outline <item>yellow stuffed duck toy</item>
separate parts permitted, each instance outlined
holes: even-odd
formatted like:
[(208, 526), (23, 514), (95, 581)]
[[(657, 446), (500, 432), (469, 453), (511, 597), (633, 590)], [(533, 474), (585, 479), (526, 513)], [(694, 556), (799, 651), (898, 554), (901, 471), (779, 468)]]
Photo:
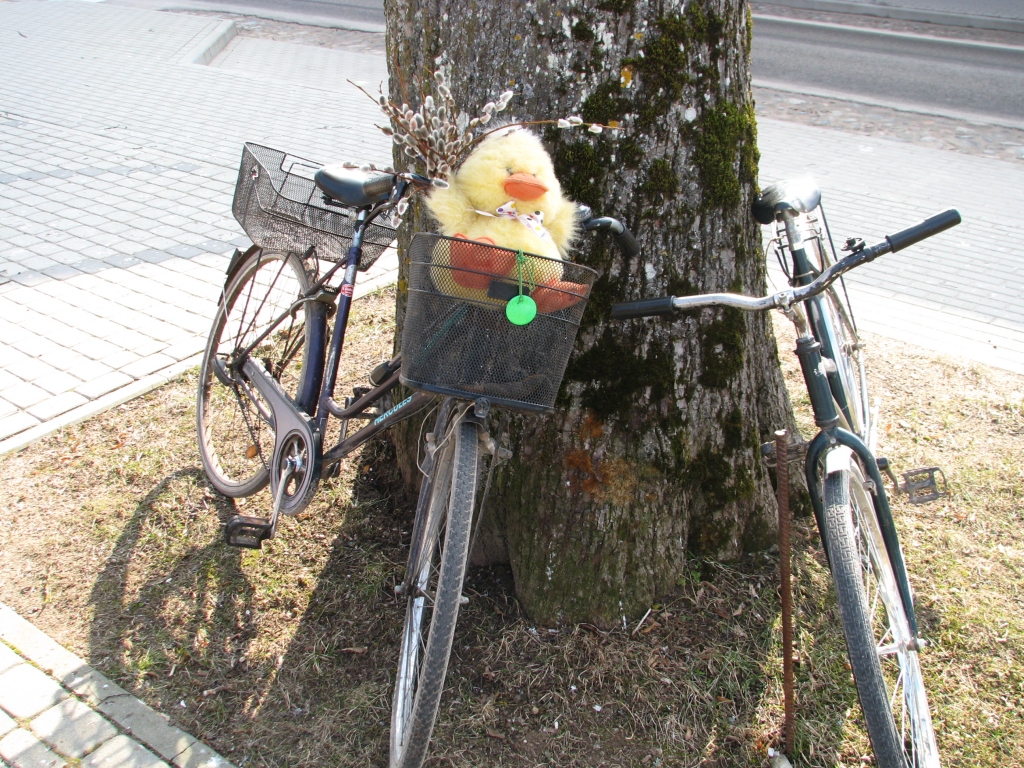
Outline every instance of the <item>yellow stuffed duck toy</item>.
[[(484, 138), (449, 179), (447, 187), (432, 190), (425, 203), (439, 223), (442, 234), (467, 241), (465, 245), (452, 243), (449, 256), (453, 280), (464, 290), (465, 298), (484, 299), (493, 275), (517, 276), (517, 254), (485, 246), (492, 246), (564, 260), (577, 231), (576, 204), (564, 198), (550, 158), (539, 137), (524, 128), (512, 126), (495, 131)], [(575, 304), (586, 295), (586, 286), (561, 280), (560, 267), (556, 276), (548, 269), (536, 277), (531, 293), (539, 313), (551, 313)]]

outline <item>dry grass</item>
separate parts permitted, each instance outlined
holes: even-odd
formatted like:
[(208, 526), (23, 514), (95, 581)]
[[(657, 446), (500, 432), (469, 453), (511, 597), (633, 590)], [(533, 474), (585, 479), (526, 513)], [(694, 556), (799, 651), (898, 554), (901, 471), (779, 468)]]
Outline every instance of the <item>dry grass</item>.
[[(390, 591), (403, 566), (412, 504), (400, 491), (383, 444), (347, 461), (341, 477), (328, 482), (302, 519), (288, 519), (262, 553), (227, 549), (219, 527), (234, 506), (207, 490), (194, 444), (193, 375), (0, 460), (7, 481), (0, 490), (0, 599), (242, 766), (358, 766), (386, 764), (390, 698), (403, 610)], [(519, 613), (506, 570), (477, 571), (462, 613), (430, 766), (758, 766), (778, 738), (781, 719), (778, 610), (774, 556), (759, 554), (732, 566), (699, 562), (642, 624), (607, 632), (588, 626), (540, 628)], [(925, 356), (904, 345), (873, 339), (873, 388), (886, 396), (883, 449), (898, 468), (934, 462), (945, 467), (952, 491), (945, 503), (913, 508), (895, 504), (926, 633), (934, 643), (923, 658), (946, 767), (1024, 765), (1024, 677), (1020, 664), (1024, 634), (1021, 450), (1024, 446), (1021, 378)], [(799, 766), (859, 766), (867, 751), (817, 535), (803, 519), (795, 530), (799, 652)], [(352, 371), (365, 371), (391, 351), (391, 293), (357, 302), (346, 357)], [(243, 504), (265, 510), (266, 497)]]

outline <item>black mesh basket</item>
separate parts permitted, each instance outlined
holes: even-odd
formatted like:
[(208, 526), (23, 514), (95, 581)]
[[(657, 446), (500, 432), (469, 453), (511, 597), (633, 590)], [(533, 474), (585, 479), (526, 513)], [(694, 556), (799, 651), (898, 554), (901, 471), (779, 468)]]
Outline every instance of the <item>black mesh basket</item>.
[[(402, 341), (402, 382), (413, 388), (471, 399), (485, 397), (494, 403), (522, 410), (543, 411), (552, 409), (597, 272), (577, 264), (444, 236), (420, 233), (415, 235), (410, 250), (409, 296)], [(506, 315), (507, 305), (522, 296), (532, 297), (538, 310), (533, 320), (524, 325), (513, 324)]]
[[(280, 151), (247, 142), (244, 146), (233, 202), (233, 214), (253, 243), (269, 250), (304, 253), (313, 245), (318, 258), (329, 261), (340, 261), (346, 257), (352, 242), (355, 210), (339, 205), (326, 206), (312, 176), (322, 165)], [(364, 233), (360, 270), (364, 272), (395, 239), (395, 228), (378, 218)]]

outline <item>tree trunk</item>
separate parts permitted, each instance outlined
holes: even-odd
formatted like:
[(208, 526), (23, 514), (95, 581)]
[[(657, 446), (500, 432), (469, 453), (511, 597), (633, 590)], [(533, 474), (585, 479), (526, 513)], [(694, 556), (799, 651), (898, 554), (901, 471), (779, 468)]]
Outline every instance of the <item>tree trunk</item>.
[[(502, 537), (523, 607), (539, 623), (588, 621), (602, 625), (619, 624), (643, 613), (657, 596), (671, 591), (693, 555), (727, 560), (771, 543), (776, 510), (770, 479), (760, 459), (759, 443), (793, 422), (768, 315), (710, 309), (661, 320), (612, 321), (609, 306), (619, 300), (720, 291), (764, 294), (767, 283), (759, 229), (748, 212), (756, 184), (758, 152), (749, 71), (751, 20), (747, 3), (724, 0), (695, 2), (600, 0), (467, 3), (455, 0), (385, 0), (392, 95), (446, 62), (456, 102), (471, 114), (508, 87), (516, 91), (509, 110), (518, 120), (582, 116), (583, 120), (623, 126), (616, 136), (575, 130), (541, 129), (567, 196), (626, 222), (643, 246), (641, 256), (627, 260), (609, 239), (585, 240), (575, 258), (600, 272), (553, 416), (512, 418), (509, 436), (515, 457), (497, 472), (487, 507), (492, 527)], [(397, 438), (408, 469), (417, 433), (409, 428)], [(412, 212), (410, 230), (431, 228), (421, 205)], [(398, 317), (401, 325), (406, 294), (404, 278), (399, 282)]]

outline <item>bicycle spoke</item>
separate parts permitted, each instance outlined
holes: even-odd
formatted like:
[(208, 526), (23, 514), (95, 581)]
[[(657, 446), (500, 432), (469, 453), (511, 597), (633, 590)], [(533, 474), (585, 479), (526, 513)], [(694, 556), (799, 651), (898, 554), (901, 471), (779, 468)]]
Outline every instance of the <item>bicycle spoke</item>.
[(259, 305), (253, 313), (249, 326), (245, 331), (245, 335), (254, 328), (256, 322), (259, 317), (261, 312), (282, 274), (287, 264), (287, 260), (282, 259), (278, 271), (270, 285), (264, 293)]

